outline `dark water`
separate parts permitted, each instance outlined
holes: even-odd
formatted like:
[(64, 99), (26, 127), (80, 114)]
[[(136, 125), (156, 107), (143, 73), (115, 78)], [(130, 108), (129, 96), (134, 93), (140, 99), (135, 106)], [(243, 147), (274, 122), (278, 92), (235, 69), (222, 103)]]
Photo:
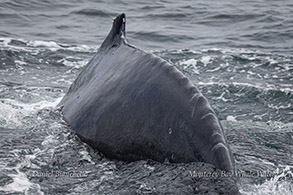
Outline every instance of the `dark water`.
[[(171, 168), (166, 165), (153, 164), (147, 161), (127, 163), (105, 159), (98, 153), (79, 141), (77, 137), (68, 129), (56, 107), (72, 82), (84, 66), (95, 53), (111, 27), (111, 19), (117, 14), (125, 12), (127, 16), (127, 38), (130, 43), (165, 59), (176, 66), (197, 85), (215, 109), (223, 125), (238, 168), (253, 177), (240, 177), (239, 189), (245, 194), (293, 194), (293, 44), (293, 2), (284, 0), (236, 1), (152, 1), (138, 2), (133, 0), (121, 1), (113, 1), (43, 0), (0, 0), (0, 179), (0, 193), (51, 194), (119, 194), (190, 193), (194, 190), (172, 178), (181, 174), (180, 168)], [(63, 175), (59, 177), (39, 176), (35, 173), (60, 171), (56, 174), (76, 173), (81, 175), (74, 177)], [(269, 173), (263, 175), (257, 173)]]

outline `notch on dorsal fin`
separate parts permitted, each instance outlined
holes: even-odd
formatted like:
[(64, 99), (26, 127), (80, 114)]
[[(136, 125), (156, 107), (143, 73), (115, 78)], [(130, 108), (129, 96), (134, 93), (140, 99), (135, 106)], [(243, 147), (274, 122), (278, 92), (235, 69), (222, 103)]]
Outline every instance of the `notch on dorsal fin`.
[(100, 48), (101, 49), (103, 49), (111, 47), (116, 45), (120, 45), (121, 41), (124, 41), (125, 39), (125, 33), (126, 15), (123, 13), (113, 18), (112, 22), (113, 22), (112, 28), (108, 35), (102, 44)]

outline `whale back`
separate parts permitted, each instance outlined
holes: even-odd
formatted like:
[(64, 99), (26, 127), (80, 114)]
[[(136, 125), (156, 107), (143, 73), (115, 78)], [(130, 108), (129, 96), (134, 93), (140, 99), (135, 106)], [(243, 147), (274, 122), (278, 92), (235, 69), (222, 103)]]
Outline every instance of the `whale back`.
[(233, 167), (231, 154), (219, 121), (207, 100), (193, 84), (190, 80), (183, 75), (177, 68), (162, 59), (128, 44), (125, 39), (125, 24), (125, 15), (119, 15), (114, 22), (121, 21), (120, 27), (114, 24), (108, 36), (97, 53), (78, 76), (60, 103), (64, 118), (81, 139), (100, 151), (108, 157), (130, 161), (150, 158), (157, 161), (184, 162), (202, 161), (210, 163), (223, 170), (232, 171)]

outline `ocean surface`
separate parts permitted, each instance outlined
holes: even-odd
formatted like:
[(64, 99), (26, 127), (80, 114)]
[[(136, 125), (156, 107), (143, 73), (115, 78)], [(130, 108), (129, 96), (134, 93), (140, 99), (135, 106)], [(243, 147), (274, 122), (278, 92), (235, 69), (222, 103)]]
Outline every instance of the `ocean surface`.
[(178, 174), (178, 170), (167, 171), (166, 165), (153, 165), (147, 161), (128, 163), (103, 158), (99, 153), (80, 141), (67, 126), (58, 110), (57, 105), (79, 73), (95, 53), (111, 28), (113, 17), (123, 12), (127, 15), (126, 37), (129, 43), (163, 58), (178, 68), (201, 90), (217, 113), (224, 129), (236, 163), (236, 168), (247, 174), (239, 179), (239, 190), (244, 194), (293, 194), (293, 1), (289, 0), (231, 0), (215, 1), (207, 0), (189, 1), (185, 0), (179, 1), (172, 0), (139, 2), (132, 0), (118, 1), (70, 0), (0, 0), (0, 194), (126, 194), (187, 193), (193, 191), (173, 181), (170, 174)]

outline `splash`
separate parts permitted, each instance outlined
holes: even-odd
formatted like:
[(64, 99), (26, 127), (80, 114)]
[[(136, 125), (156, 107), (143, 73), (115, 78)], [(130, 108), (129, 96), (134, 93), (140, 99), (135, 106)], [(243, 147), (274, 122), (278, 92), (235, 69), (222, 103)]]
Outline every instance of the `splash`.
[(261, 184), (257, 184), (249, 186), (242, 186), (242, 189), (240, 189), (240, 192), (246, 195), (256, 195), (254, 194), (263, 195), (273, 195), (288, 194), (292, 194), (293, 192), (293, 181), (292, 183), (293, 177), (293, 166), (287, 166), (280, 171), (279, 167), (276, 171), (277, 174), (273, 177), (269, 179), (265, 180), (265, 182)]

